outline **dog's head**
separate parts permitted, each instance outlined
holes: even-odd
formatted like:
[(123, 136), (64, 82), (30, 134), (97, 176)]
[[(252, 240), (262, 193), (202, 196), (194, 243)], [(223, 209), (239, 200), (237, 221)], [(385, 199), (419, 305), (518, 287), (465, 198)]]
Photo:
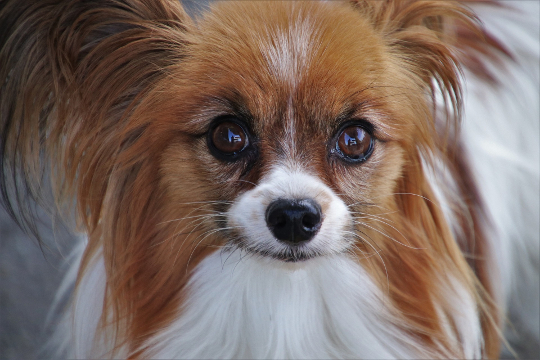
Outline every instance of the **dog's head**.
[(453, 112), (459, 105), (458, 66), (449, 43), (451, 35), (444, 33), (444, 22), (454, 17), (470, 25), (467, 11), (452, 3), (415, 2), (335, 3), (331, 2), (233, 3), (218, 3), (193, 29), (182, 60), (161, 83), (155, 98), (155, 137), (168, 139), (158, 157), (163, 220), (171, 222), (160, 257), (162, 266), (182, 270), (203, 258), (210, 251), (244, 251), (252, 256), (276, 259), (276, 266), (283, 262), (302, 262), (321, 256), (346, 252), (356, 257), (383, 289), (389, 289), (393, 301), (413, 330), (428, 343), (444, 343), (451, 348), (443, 322), (452, 319), (450, 307), (437, 305), (450, 301), (439, 291), (447, 276), (457, 280), (473, 298), (476, 291), (471, 275), (430, 188), (424, 171), (434, 155), (445, 154), (445, 137), (436, 131), (434, 109), (436, 92), (440, 90)]
[[(161, 158), (162, 185), (167, 188), (169, 199), (166, 205), (172, 212), (184, 208), (186, 203), (202, 202), (198, 206), (212, 212), (208, 221), (218, 232), (216, 237), (252, 252), (291, 261), (344, 251), (356, 243), (363, 243), (358, 226), (367, 215), (397, 210), (396, 199), (407, 197), (396, 193), (411, 192), (422, 196), (423, 178), (408, 179), (410, 190), (400, 183), (410, 171), (420, 172), (420, 150), (434, 148), (435, 135), (430, 92), (433, 78), (443, 83), (448, 94), (455, 98), (459, 96), (453, 56), (432, 30), (411, 31), (401, 24), (374, 27), (372, 19), (347, 3), (256, 3), (222, 4), (200, 22), (197, 30), (198, 40), (187, 49), (189, 54), (164, 86), (173, 90), (161, 98), (167, 108), (167, 132), (186, 134), (183, 140), (171, 141)], [(415, 24), (424, 21), (420, 18), (405, 20)], [(449, 11), (444, 6), (438, 11)]]

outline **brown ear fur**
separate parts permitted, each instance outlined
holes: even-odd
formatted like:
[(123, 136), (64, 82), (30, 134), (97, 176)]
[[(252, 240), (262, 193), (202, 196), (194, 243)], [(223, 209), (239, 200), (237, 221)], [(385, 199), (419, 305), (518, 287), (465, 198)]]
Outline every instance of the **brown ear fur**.
[[(403, 174), (395, 189), (396, 196), (384, 206), (393, 214), (386, 217), (395, 228), (373, 224), (378, 231), (370, 235), (371, 239), (381, 238), (381, 233), (386, 235), (375, 245), (381, 249), (380, 254), (391, 266), (383, 267), (383, 263), (375, 256), (368, 261), (382, 277), (383, 284), (387, 282), (391, 296), (409, 324), (413, 324), (414, 332), (434, 349), (434, 341), (443, 344), (444, 351), (438, 356), (463, 357), (445, 338), (433, 304), (446, 302), (437, 291), (437, 284), (444, 280), (439, 275), (451, 274), (464, 284), (477, 304), (484, 337), (484, 357), (496, 358), (499, 351), (498, 310), (492, 301), (493, 291), (487, 271), (490, 264), (489, 253), (479, 222), (484, 220), (482, 206), (464, 156), (458, 152), (459, 120), (461, 102), (460, 59), (469, 64), (467, 55), (480, 48), (493, 54), (495, 50), (504, 50), (495, 43), (482, 45), (483, 34), (473, 14), (458, 2), (448, 1), (391, 1), (358, 1), (352, 1), (353, 6), (372, 21), (372, 25), (383, 37), (395, 62), (419, 88), (425, 90), (424, 104), (432, 104), (432, 109), (422, 109), (422, 104), (417, 104), (418, 118), (414, 135), (408, 144), (402, 144), (407, 150)], [(425, 175), (426, 168), (432, 167), (433, 154), (442, 159), (457, 181), (457, 191), (449, 196), (457, 201), (454, 205), (459, 222), (461, 238), (456, 240), (446, 222)], [(436, 121), (435, 99), (438, 91), (442, 92), (447, 110), (443, 118)], [(462, 252), (471, 250), (470, 255), (484, 260), (472, 262), (469, 267)], [(398, 246), (387, 238), (397, 239), (410, 247)], [(446, 122), (446, 126), (438, 125), (441, 120)]]
[[(143, 101), (169, 73), (168, 69), (183, 59), (191, 22), (178, 1), (128, 0), (66, 1), (3, 1), (0, 6), (0, 64), (0, 121), (1, 181), (2, 195), (13, 215), (24, 206), (25, 193), (38, 198), (41, 184), (32, 181), (47, 171), (43, 158), (50, 159), (52, 182), (57, 198), (64, 205), (76, 199), (77, 221), (81, 230), (88, 234), (89, 242), (81, 272), (99, 247), (103, 246), (107, 277), (108, 309), (113, 309), (113, 323), (126, 325), (115, 333), (120, 337), (142, 338), (141, 327), (130, 326), (133, 321), (159, 323), (167, 312), (168, 296), (154, 293), (163, 285), (145, 278), (156, 276), (152, 271), (141, 272), (141, 262), (147, 261), (148, 245), (161, 229), (156, 225), (160, 219), (160, 193), (155, 185), (158, 181), (160, 149), (165, 144), (152, 138), (152, 123), (148, 109), (140, 111)], [(142, 310), (142, 306), (150, 297), (154, 307)], [(142, 280), (156, 288), (142, 287)], [(152, 326), (146, 326), (145, 331), (152, 331)]]

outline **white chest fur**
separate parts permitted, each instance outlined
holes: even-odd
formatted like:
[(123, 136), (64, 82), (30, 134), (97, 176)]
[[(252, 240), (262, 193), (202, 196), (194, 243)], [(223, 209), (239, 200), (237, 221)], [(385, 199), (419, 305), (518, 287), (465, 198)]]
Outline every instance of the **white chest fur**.
[(198, 267), (190, 283), (190, 292), (181, 316), (165, 330), (150, 340), (151, 356), (158, 358), (372, 358), (419, 357), (421, 353), (412, 353), (410, 349), (418, 348), (393, 326), (382, 295), (361, 267), (345, 255), (323, 257), (299, 264), (289, 264), (247, 255), (243, 259), (238, 251), (232, 254), (215, 253), (204, 260)]

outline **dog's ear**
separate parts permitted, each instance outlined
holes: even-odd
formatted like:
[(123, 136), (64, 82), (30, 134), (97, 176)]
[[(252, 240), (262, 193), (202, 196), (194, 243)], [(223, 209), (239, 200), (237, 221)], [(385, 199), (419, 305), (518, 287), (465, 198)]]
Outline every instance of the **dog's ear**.
[[(56, 200), (61, 204), (76, 204), (76, 214), (79, 227), (88, 237), (88, 243), (81, 267), (82, 272), (97, 250), (102, 248), (107, 272), (107, 300), (101, 320), (118, 324), (120, 319), (129, 322), (134, 312), (132, 302), (146, 292), (153, 299), (156, 306), (150, 310), (144, 305), (144, 320), (159, 321), (169, 298), (158, 291), (164, 287), (158, 283), (152, 291), (135, 280), (147, 250), (148, 239), (155, 235), (155, 224), (159, 216), (161, 194), (157, 186), (161, 153), (156, 147), (165, 141), (151, 136), (155, 107), (147, 104), (159, 97), (172, 70), (180, 68), (193, 32), (193, 24), (178, 0), (67, 0), (61, 1), (39, 0), (8, 0), (0, 2), (0, 187), (8, 209), (22, 224), (32, 228), (33, 214), (27, 214), (31, 197), (40, 199), (40, 184), (33, 180), (49, 173)], [(128, 332), (138, 339), (140, 334), (127, 325), (123, 332), (113, 331), (120, 338)], [(146, 270), (145, 276), (152, 277), (154, 273)], [(137, 251), (129, 244), (140, 244)], [(153, 279), (143, 284), (156, 284)], [(107, 309), (119, 310), (108, 314)]]
[(461, 102), (461, 89), (460, 82), (462, 53), (464, 49), (459, 47), (461, 34), (457, 29), (467, 29), (467, 35), (475, 35), (478, 41), (482, 36), (478, 21), (473, 13), (457, 1), (375, 0), (351, 0), (352, 5), (366, 16), (384, 40), (390, 54), (396, 65), (416, 87), (425, 90), (432, 98), (431, 120), (418, 128), (424, 130), (420, 135), (420, 147), (436, 147), (433, 138), (435, 110), (435, 100), (440, 94), (445, 106), (446, 127), (442, 133), (452, 133), (457, 130), (460, 116)]
[(116, 162), (121, 148), (125, 148), (141, 137), (147, 125), (139, 119), (136, 123), (130, 118), (144, 94), (167, 75), (169, 67), (181, 61), (187, 41), (191, 21), (178, 0), (163, 1), (141, 0), (51, 1), (12, 0), (0, 2), (0, 188), (8, 209), (14, 217), (21, 209), (23, 224), (28, 195), (39, 198), (38, 186), (27, 179), (34, 178), (44, 171), (44, 157), (54, 159), (51, 167), (54, 187), (59, 197), (70, 199), (78, 197), (79, 216), (84, 226), (91, 227), (98, 222), (101, 205), (112, 169), (121, 165)]
[[(394, 263), (415, 265), (390, 278), (403, 280), (403, 272), (414, 278), (413, 282), (428, 293), (432, 291), (433, 285), (428, 279), (429, 269), (440, 278), (440, 268), (446, 268), (445, 276), (449, 274), (458, 280), (476, 301), (485, 338), (484, 357), (496, 357), (499, 345), (497, 330), (498, 312), (491, 304), (492, 288), (487, 277), (483, 275), (489, 267), (489, 255), (486, 251), (485, 238), (478, 224), (483, 215), (482, 208), (463, 151), (459, 146), (458, 132), (461, 102), (461, 65), (475, 65), (471, 71), (481, 70), (478, 53), (487, 54), (503, 50), (495, 41), (485, 44), (486, 37), (473, 13), (457, 1), (401, 0), (352, 0), (352, 5), (365, 16), (384, 41), (390, 60), (403, 76), (406, 88), (418, 93), (418, 97), (408, 96), (409, 106), (417, 110), (414, 118), (408, 119), (414, 126), (409, 139), (404, 145), (407, 149), (402, 174), (396, 185), (394, 199), (398, 208), (395, 222), (402, 221), (407, 225), (402, 231), (407, 239), (415, 239), (417, 247), (424, 249), (421, 256), (414, 252), (401, 251), (397, 252), (390, 246), (386, 251), (388, 258), (396, 257)], [(433, 169), (439, 179), (447, 179), (450, 172), (455, 182), (439, 184), (448, 202), (447, 206), (455, 211), (455, 217), (460, 222), (456, 231), (457, 240), (449, 227), (426, 174)], [(403, 294), (410, 294), (410, 289), (402, 289), (403, 282), (396, 281), (394, 296), (396, 303), (415, 303), (421, 299), (432, 298), (438, 301), (441, 311), (451, 314), (451, 310), (447, 310), (448, 303), (437, 294), (408, 298)], [(422, 318), (434, 317), (429, 322), (434, 328), (424, 330), (434, 338), (441, 329), (437, 329), (439, 315), (429, 312), (427, 306), (419, 303), (412, 307), (423, 308)], [(483, 259), (467, 264), (457, 243), (475, 259)], [(447, 111), (437, 112), (439, 93)], [(416, 272), (422, 263), (424, 268), (422, 273)], [(418, 320), (411, 318), (408, 323), (413, 324)], [(395, 265), (389, 272), (401, 268)], [(453, 356), (464, 357), (457, 352)]]
[(368, 14), (374, 28), (380, 32), (394, 55), (401, 57), (401, 61), (424, 83), (430, 85), (433, 80), (448, 97), (454, 107), (458, 107), (460, 101), (459, 66), (454, 47), (457, 43), (456, 23), (475, 32), (479, 32), (475, 15), (456, 1), (424, 1), (406, 0), (402, 1), (384, 0), (352, 0), (353, 5), (363, 12)]

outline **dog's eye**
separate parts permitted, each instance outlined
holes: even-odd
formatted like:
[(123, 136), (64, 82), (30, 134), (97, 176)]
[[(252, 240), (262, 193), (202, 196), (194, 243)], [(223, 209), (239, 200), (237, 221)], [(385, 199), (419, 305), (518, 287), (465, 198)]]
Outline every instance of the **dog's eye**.
[(349, 161), (360, 162), (366, 160), (371, 155), (373, 148), (373, 138), (364, 128), (358, 125), (352, 125), (343, 129), (339, 135), (336, 144), (336, 148), (337, 152)]
[(233, 157), (238, 154), (248, 146), (248, 137), (245, 130), (237, 123), (230, 121), (225, 121), (220, 123), (212, 129), (209, 138), (211, 146), (220, 153), (225, 156)]

